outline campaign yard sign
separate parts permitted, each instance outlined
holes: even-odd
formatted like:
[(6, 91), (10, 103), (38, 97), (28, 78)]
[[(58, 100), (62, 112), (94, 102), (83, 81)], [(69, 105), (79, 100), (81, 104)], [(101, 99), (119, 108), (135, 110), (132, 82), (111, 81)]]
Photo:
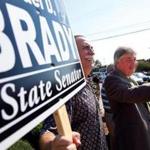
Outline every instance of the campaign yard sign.
[(62, 1), (63, 0), (0, 0), (0, 149), (6, 149), (28, 132), (47, 117), (55, 111), (67, 101), (85, 85), (85, 82), (80, 61), (73, 36)]

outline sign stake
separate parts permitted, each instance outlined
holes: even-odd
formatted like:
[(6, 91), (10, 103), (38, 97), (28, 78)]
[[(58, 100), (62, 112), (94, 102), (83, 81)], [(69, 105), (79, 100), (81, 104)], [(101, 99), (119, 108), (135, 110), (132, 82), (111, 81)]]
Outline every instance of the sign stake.
[[(70, 140), (72, 141), (72, 131), (68, 116), (66, 108), (65, 104), (64, 106), (63, 104), (60, 108), (53, 113), (55, 121), (57, 128), (59, 134), (65, 136)], [(73, 150), (77, 150), (76, 148)]]

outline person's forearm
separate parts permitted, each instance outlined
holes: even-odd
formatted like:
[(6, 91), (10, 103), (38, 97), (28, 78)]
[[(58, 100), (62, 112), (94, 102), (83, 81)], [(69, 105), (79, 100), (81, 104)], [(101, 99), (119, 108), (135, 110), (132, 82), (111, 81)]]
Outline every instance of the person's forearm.
[(50, 149), (50, 143), (55, 139), (55, 135), (51, 132), (45, 132), (40, 138), (40, 142), (39, 140), (40, 146), (40, 150), (46, 150)]

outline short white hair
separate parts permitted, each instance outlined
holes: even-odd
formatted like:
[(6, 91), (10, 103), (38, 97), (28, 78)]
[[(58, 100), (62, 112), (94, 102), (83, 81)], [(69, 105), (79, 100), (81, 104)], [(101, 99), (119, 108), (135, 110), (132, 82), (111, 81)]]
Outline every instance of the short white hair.
[(132, 48), (128, 47), (127, 47), (121, 46), (123, 47), (118, 47), (115, 52), (114, 55), (114, 63), (115, 65), (120, 58), (121, 57), (126, 54), (136, 54), (136, 53)]

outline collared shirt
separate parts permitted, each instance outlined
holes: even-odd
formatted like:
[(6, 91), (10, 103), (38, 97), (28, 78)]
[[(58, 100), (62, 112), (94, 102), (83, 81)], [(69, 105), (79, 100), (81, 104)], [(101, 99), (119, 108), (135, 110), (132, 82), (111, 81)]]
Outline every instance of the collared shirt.
[[(77, 149), (80, 150), (107, 150), (106, 139), (105, 141), (105, 136), (102, 130), (102, 120), (99, 114), (98, 109), (98, 103), (95, 96), (92, 91), (91, 87), (87, 80), (87, 82), (86, 86), (75, 95), (71, 100), (66, 103), (66, 105), (70, 120), (73, 132), (74, 131), (76, 131), (80, 133), (81, 137), (81, 146)], [(56, 133), (54, 134), (57, 134), (56, 127), (52, 115), (51, 117), (47, 118), (44, 123), (44, 127), (42, 130), (42, 132), (47, 132), (45, 131), (49, 130)]]

